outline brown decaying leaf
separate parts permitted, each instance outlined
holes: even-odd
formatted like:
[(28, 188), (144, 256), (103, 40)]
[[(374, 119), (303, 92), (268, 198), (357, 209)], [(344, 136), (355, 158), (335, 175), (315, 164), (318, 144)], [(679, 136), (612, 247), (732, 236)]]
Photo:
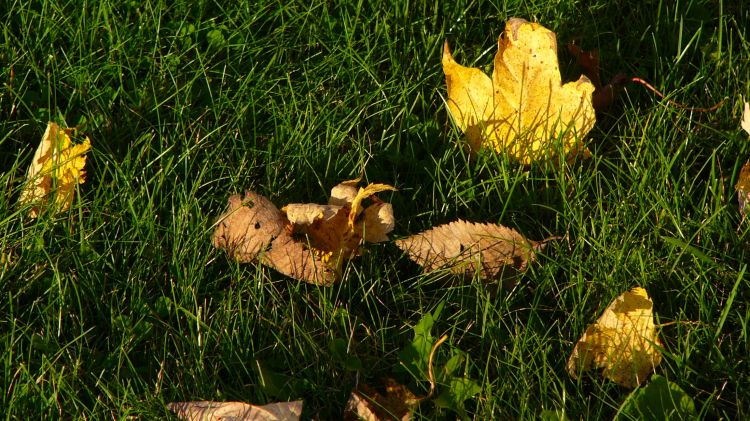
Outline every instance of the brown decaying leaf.
[(634, 388), (644, 381), (661, 361), (661, 355), (658, 348), (661, 344), (653, 320), (653, 304), (644, 288), (636, 287), (616, 298), (607, 308), (597, 322), (589, 326), (576, 345), (568, 361), (567, 368), (570, 375), (576, 379), (581, 372), (593, 369), (603, 369), (603, 375), (612, 381), (624, 387)]
[[(750, 201), (750, 160), (743, 165), (738, 180), (735, 187), (738, 195), (739, 209), (740, 213), (744, 219), (747, 213), (747, 206)], [(743, 117), (741, 121), (741, 127), (750, 135), (750, 103), (744, 102), (744, 108)]]
[(256, 406), (240, 402), (224, 402), (202, 401), (168, 403), (167, 408), (175, 413), (178, 418), (188, 421), (293, 421), (299, 420), (302, 412), (303, 401), (281, 402), (260, 406)]
[[(257, 261), (271, 267), (288, 276), (318, 285), (329, 286), (341, 276), (343, 263), (360, 253), (360, 243), (387, 241), (389, 232), (393, 230), (395, 222), (391, 205), (380, 201), (372, 195), (378, 192), (395, 189), (385, 184), (373, 184), (357, 190), (356, 186), (357, 180), (350, 180), (337, 185), (332, 191), (329, 205), (309, 204), (289, 204), (280, 211), (267, 198), (252, 192), (247, 192), (244, 198), (234, 194), (229, 200), (229, 208), (219, 219), (212, 240), (213, 246), (226, 250), (239, 262)], [(361, 204), (369, 198), (373, 203), (366, 207)]]
[(321, 286), (330, 286), (337, 280), (340, 274), (335, 269), (336, 265), (331, 264), (332, 254), (312, 249), (302, 242), (295, 240), (288, 232), (284, 232), (272, 241), (271, 248), (260, 256), (260, 262), (287, 276)]
[(408, 388), (389, 378), (385, 380), (385, 395), (363, 384), (359, 385), (359, 390), (352, 391), (344, 413), (344, 420), (386, 421), (394, 420), (408, 421), (421, 399), (416, 397)]
[(288, 222), (283, 213), (269, 200), (263, 196), (248, 190), (244, 196), (234, 195), (230, 197), (228, 210), (220, 216), (212, 238), (212, 244), (217, 248), (226, 250), (233, 258), (242, 263), (247, 263), (256, 260), (261, 252), (265, 250), (272, 241), (283, 232)]
[(457, 274), (471, 274), (478, 272), (481, 279), (506, 279), (526, 270), (529, 263), (535, 261), (536, 251), (540, 243), (528, 240), (515, 230), (497, 224), (475, 223), (458, 220), (397, 241), (396, 245), (427, 272), (443, 269), (448, 269)]

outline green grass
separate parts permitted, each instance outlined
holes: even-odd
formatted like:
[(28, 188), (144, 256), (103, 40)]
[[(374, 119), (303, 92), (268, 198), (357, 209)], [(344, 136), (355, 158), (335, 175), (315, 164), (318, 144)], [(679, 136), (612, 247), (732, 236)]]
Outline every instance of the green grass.
[[(661, 329), (664, 359), (657, 371), (692, 395), (703, 419), (750, 418), (750, 273), (750, 224), (740, 222), (733, 185), (750, 152), (749, 135), (740, 131), (741, 97), (750, 97), (750, 8), (738, 1), (643, 2), (633, 6), (611, 2), (542, 1), (393, 3), (260, 2), (256, 6), (204, 1), (42, 2), (7, 1), (0, 8), (0, 251), (9, 261), (0, 266), (0, 407), (7, 420), (26, 417), (108, 419), (167, 417), (166, 402), (189, 400), (238, 400), (260, 404), (289, 399), (305, 399), (305, 417), (337, 419), (353, 386), (395, 376), (423, 395), (429, 383), (404, 374), (397, 354), (412, 340), (412, 326), (443, 302), (445, 306), (432, 333), (450, 335), (436, 357), (442, 362), (459, 349), (468, 356), (464, 374), (478, 381), (482, 392), (466, 406), (475, 419), (536, 419), (544, 409), (563, 409), (570, 419), (610, 419), (630, 392), (596, 376), (573, 381), (564, 366), (575, 342), (614, 297), (638, 284), (649, 290), (659, 323), (677, 322)], [(264, 267), (236, 264), (210, 246), (211, 227), (230, 195), (251, 188), (279, 204), (324, 201), (333, 184), (361, 175), (368, 181), (393, 184), (401, 190), (383, 197), (395, 204), (397, 238), (458, 218), (502, 223), (536, 240), (559, 234), (515, 290), (490, 294), (479, 281), (459, 284), (438, 273), (423, 275), (392, 244), (378, 245), (348, 266), (345, 281), (328, 289), (292, 281)], [(560, 46), (573, 38), (601, 51), (603, 80), (621, 71), (647, 80), (675, 101), (702, 107), (727, 99), (717, 112), (701, 114), (673, 108), (637, 85), (629, 87), (613, 109), (600, 116), (589, 138), (592, 159), (565, 166), (527, 169), (490, 153), (470, 162), (447, 115), (440, 51), (448, 38), (459, 62), (489, 68), (504, 21), (513, 15), (536, 21), (557, 32)], [(66, 214), (30, 220), (16, 203), (28, 165), (48, 120), (82, 127), (93, 143), (79, 200)], [(364, 368), (352, 372), (329, 346), (342, 338)], [(427, 419), (453, 416), (425, 402), (417, 415)], [(570, 79), (578, 75), (572, 58), (561, 51), (561, 68)]]

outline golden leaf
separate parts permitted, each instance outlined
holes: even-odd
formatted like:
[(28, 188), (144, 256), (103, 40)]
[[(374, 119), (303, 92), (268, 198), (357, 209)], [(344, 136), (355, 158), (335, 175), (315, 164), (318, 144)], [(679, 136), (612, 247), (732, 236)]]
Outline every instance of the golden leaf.
[(32, 218), (36, 218), (43, 209), (51, 205), (55, 212), (68, 210), (73, 202), (76, 186), (85, 182), (85, 173), (86, 153), (91, 147), (90, 139), (86, 138), (83, 143), (76, 145), (71, 145), (71, 140), (68, 134), (70, 130), (61, 128), (55, 123), (49, 122), (27, 173), (26, 181), (18, 202), (23, 205), (33, 205), (29, 213)]
[(193, 401), (195, 402), (179, 402), (167, 404), (168, 409), (174, 412), (179, 419), (189, 421), (226, 421), (230, 420), (237, 421), (294, 421), (299, 420), (302, 412), (303, 401), (281, 402), (260, 406), (256, 406), (240, 402)]
[(494, 60), (494, 70), (491, 78), (479, 69), (466, 67), (456, 63), (445, 41), (442, 63), (447, 85), (449, 110), (458, 127), (465, 133), (470, 149), (476, 153), (483, 145), (507, 154), (525, 164), (556, 157), (556, 139), (560, 139), (565, 156), (572, 156), (580, 152), (587, 153), (581, 141), (595, 124), (595, 114), (592, 105), (592, 93), (596, 87), (583, 75), (576, 81), (562, 85), (557, 56), (557, 44), (555, 34), (541, 25), (511, 17), (498, 41), (498, 50)]
[(478, 272), (481, 279), (506, 279), (511, 278), (518, 273), (526, 270), (530, 261), (535, 261), (535, 250), (540, 244), (525, 238), (515, 230), (500, 225), (483, 223), (479, 224), (458, 220), (397, 241), (396, 245), (427, 272), (443, 269), (447, 269), (456, 274), (471, 274)]
[(575, 347), (568, 361), (567, 368), (570, 375), (575, 378), (583, 371), (602, 368), (605, 377), (624, 387), (633, 388), (643, 382), (661, 361), (661, 355), (658, 349), (660, 345), (652, 312), (653, 304), (644, 288), (636, 287), (616, 298), (607, 308), (597, 322), (589, 326)]

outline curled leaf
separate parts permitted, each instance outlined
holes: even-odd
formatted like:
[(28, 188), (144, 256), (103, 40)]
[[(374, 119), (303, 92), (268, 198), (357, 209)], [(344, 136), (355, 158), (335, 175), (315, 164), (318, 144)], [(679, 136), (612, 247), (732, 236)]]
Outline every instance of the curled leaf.
[(479, 69), (464, 67), (455, 61), (446, 41), (443, 52), (442, 63), (448, 91), (448, 106), (453, 119), (466, 136), (470, 149), (475, 152), (485, 145), (527, 164), (556, 156), (555, 143), (560, 138), (564, 155), (573, 156), (586, 150), (581, 141), (594, 125), (595, 115), (592, 103), (593, 84), (583, 75), (578, 81), (562, 84), (557, 55), (556, 35), (541, 25), (511, 17), (498, 41), (498, 51), (494, 60), (494, 70), (491, 78)]
[(478, 272), (481, 279), (501, 279), (509, 277), (526, 270), (529, 263), (536, 259), (535, 249), (541, 244), (529, 240), (513, 229), (496, 224), (474, 223), (458, 220), (397, 241), (396, 245), (427, 272), (443, 269), (448, 269), (455, 274), (471, 274)]
[(589, 326), (575, 347), (568, 361), (567, 367), (570, 375), (576, 379), (581, 372), (593, 369), (603, 369), (603, 376), (624, 387), (634, 388), (643, 382), (661, 361), (661, 355), (658, 349), (661, 345), (653, 322), (652, 303), (645, 289), (636, 287), (616, 298), (607, 308), (597, 322)]
[(357, 185), (358, 185), (361, 179), (357, 178), (352, 180), (345, 181), (337, 185), (332, 188), (328, 203), (329, 205), (342, 206), (351, 205), (357, 195), (358, 191)]
[(359, 386), (359, 390), (352, 391), (344, 413), (344, 420), (388, 421), (392, 420), (409, 421), (420, 400), (407, 387), (388, 377), (385, 382), (385, 393), (383, 394), (363, 384)]
[[(391, 205), (373, 198), (374, 193), (394, 188), (381, 184), (374, 184), (358, 190), (352, 197), (350, 189), (356, 189), (356, 179), (339, 184), (333, 190), (330, 202), (344, 204), (290, 204), (280, 210), (266, 198), (253, 192), (246, 192), (244, 199), (237, 195), (230, 197), (228, 210), (220, 217), (213, 235), (212, 242), (215, 247), (227, 250), (239, 262), (257, 261), (291, 277), (318, 285), (329, 286), (340, 278), (344, 262), (358, 255), (362, 241), (375, 242), (386, 241), (395, 224)], [(362, 202), (367, 199), (372, 199), (373, 203), (365, 207)]]
[(178, 418), (187, 421), (271, 421), (298, 421), (302, 412), (303, 401), (281, 402), (260, 406), (256, 406), (240, 402), (193, 401), (195, 402), (184, 402), (168, 403), (167, 408), (175, 413)]
[(77, 185), (85, 182), (85, 173), (86, 153), (91, 147), (90, 139), (86, 138), (81, 144), (72, 145), (69, 134), (72, 130), (60, 128), (56, 123), (49, 122), (28, 170), (25, 184), (18, 202), (23, 205), (33, 205), (29, 213), (32, 218), (36, 218), (43, 209), (52, 206), (56, 213), (69, 209), (72, 203)]
[(283, 232), (288, 222), (283, 213), (269, 200), (263, 196), (248, 190), (244, 196), (234, 195), (230, 197), (228, 209), (220, 216), (212, 237), (212, 244), (217, 248), (226, 250), (233, 258), (242, 263), (254, 261), (261, 252), (265, 250), (272, 241)]

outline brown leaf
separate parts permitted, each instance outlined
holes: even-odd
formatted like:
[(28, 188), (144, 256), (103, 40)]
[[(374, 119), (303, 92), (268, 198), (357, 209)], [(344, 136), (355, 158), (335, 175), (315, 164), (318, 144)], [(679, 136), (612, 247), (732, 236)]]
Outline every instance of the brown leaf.
[(481, 279), (504, 279), (526, 270), (530, 261), (535, 261), (535, 250), (541, 244), (528, 240), (516, 231), (500, 225), (484, 223), (474, 223), (458, 220), (397, 241), (396, 245), (427, 272), (448, 268), (455, 274), (472, 274), (478, 271)]
[(224, 249), (234, 258), (238, 261), (244, 263), (250, 262), (256, 259), (261, 251), (265, 250), (272, 241), (283, 232), (288, 222), (283, 213), (268, 199), (251, 191), (247, 191), (242, 199), (240, 195), (234, 195), (229, 198), (229, 209), (220, 216), (212, 238), (212, 243), (216, 248)]
[(175, 413), (178, 418), (188, 421), (293, 421), (299, 420), (302, 411), (303, 401), (281, 402), (260, 406), (256, 406), (240, 402), (226, 402), (197, 401), (193, 402), (186, 402), (168, 403), (167, 408)]
[(360, 385), (360, 390), (354, 390), (351, 394), (344, 413), (344, 420), (389, 421), (394, 419), (404, 421), (410, 420), (412, 414), (420, 400), (406, 387), (400, 384), (393, 379), (387, 378), (386, 382), (384, 395), (365, 385)]
[[(750, 160), (742, 167), (736, 186), (735, 186), (738, 196), (739, 210), (744, 220), (747, 212), (747, 204), (750, 203)], [(741, 121), (741, 127), (750, 135), (750, 103), (744, 102), (744, 108), (743, 117)]]
[(333, 253), (317, 251), (296, 240), (288, 232), (283, 232), (271, 243), (271, 248), (260, 256), (260, 262), (290, 277), (321, 286), (330, 286), (339, 278), (340, 274), (335, 268), (336, 264), (328, 264), (333, 257)]
[(750, 201), (750, 160), (744, 164), (741, 170), (738, 180), (735, 187), (737, 191), (739, 206), (739, 211), (743, 218), (746, 217), (747, 211), (747, 206)]

